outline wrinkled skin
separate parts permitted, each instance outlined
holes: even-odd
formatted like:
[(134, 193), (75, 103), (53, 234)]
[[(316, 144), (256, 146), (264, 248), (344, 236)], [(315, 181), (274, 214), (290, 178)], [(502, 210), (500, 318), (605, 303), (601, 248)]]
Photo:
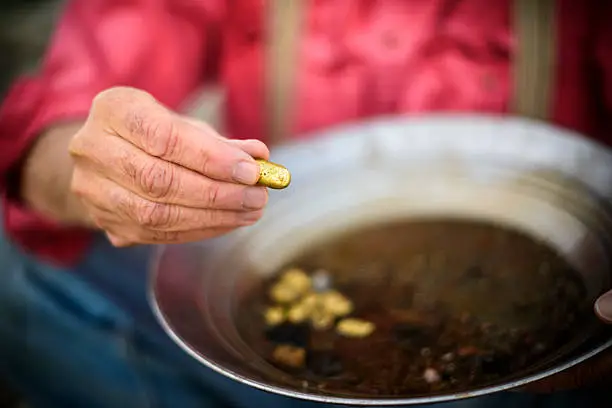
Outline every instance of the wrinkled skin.
[(267, 189), (255, 186), (259, 175), (259, 167), (252, 158), (268, 159), (269, 151), (263, 143), (255, 140), (240, 141), (224, 139), (207, 125), (178, 115), (165, 108), (144, 92), (128, 88), (114, 88), (101, 93), (95, 98), (88, 120), (69, 143), (69, 151), (75, 162), (70, 190), (81, 199), (88, 220), (104, 231), (115, 246), (157, 243), (177, 243), (207, 239), (255, 222), (260, 218), (267, 199)]

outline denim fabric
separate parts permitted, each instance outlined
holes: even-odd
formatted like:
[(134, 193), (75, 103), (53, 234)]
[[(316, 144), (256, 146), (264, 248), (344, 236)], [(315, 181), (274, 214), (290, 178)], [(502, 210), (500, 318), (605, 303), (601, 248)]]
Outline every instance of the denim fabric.
[[(26, 256), (0, 235), (0, 373), (28, 397), (33, 408), (137, 408), (279, 407), (314, 408), (314, 404), (265, 393), (232, 381), (200, 365), (185, 354), (166, 337), (154, 320), (146, 302), (145, 282), (148, 248), (115, 249), (101, 238), (84, 261), (73, 270), (58, 269)], [(585, 390), (578, 392), (541, 396), (516, 393), (505, 393), (453, 403), (431, 406), (444, 408), (476, 408), (583, 407), (612, 406), (611, 399), (601, 405), (595, 404), (596, 391)]]

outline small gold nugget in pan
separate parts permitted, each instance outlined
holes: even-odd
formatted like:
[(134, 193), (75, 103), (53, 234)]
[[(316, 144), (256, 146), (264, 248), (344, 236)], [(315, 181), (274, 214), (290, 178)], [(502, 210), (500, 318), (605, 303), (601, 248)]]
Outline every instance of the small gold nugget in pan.
[(256, 161), (260, 167), (260, 176), (258, 182), (259, 185), (268, 187), (274, 189), (283, 189), (289, 186), (291, 179), (291, 175), (288, 169), (281, 165), (264, 160), (258, 159)]

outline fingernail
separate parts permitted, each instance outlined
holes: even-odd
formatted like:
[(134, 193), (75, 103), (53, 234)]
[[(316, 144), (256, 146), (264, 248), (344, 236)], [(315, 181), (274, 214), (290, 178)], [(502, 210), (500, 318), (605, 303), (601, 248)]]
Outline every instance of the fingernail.
[(234, 180), (240, 183), (251, 185), (255, 184), (259, 178), (259, 166), (254, 162), (245, 161), (241, 161), (234, 166), (233, 176)]
[(265, 188), (252, 187), (254, 188), (247, 188), (244, 193), (243, 202), (244, 208), (249, 209), (262, 209), (265, 205), (268, 199), (268, 195)]
[(597, 314), (598, 314), (600, 318), (608, 323), (612, 323), (612, 290), (603, 295), (596, 301), (595, 306), (595, 310)]

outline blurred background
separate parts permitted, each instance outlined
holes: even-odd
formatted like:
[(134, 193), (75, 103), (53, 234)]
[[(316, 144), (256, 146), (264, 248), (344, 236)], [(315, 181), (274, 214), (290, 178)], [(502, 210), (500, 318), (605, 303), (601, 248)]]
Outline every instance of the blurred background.
[[(0, 101), (2, 100), (12, 79), (20, 73), (26, 73), (35, 70), (42, 55), (58, 14), (64, 2), (63, 0), (0, 0)], [(21, 402), (19, 397), (0, 376), (0, 408), (27, 408)]]
[(12, 78), (21, 72), (33, 71), (44, 51), (46, 43), (51, 32), (55, 21), (64, 1), (60, 0), (0, 0), (0, 99), (2, 99)]

